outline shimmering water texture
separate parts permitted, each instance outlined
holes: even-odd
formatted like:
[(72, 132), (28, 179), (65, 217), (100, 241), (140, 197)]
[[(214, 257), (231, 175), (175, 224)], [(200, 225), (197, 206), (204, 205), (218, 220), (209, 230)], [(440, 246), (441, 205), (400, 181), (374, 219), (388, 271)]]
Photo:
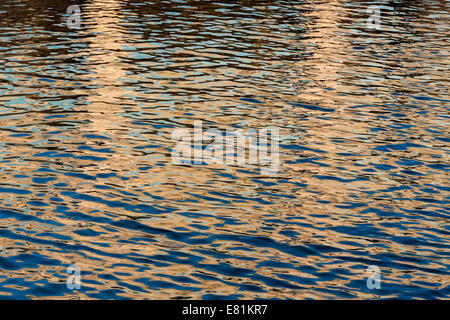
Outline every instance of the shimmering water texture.
[[(6, 299), (66, 298), (71, 299), (245, 299), (304, 299), (381, 298), (450, 299), (449, 125), (450, 101), (448, 93), (450, 1), (388, 1), (381, 9), (381, 30), (367, 28), (367, 7), (374, 2), (354, 1), (226, 1), (58, 0), (1, 0), (0, 13), (0, 297)], [(259, 166), (230, 164), (173, 164), (171, 133), (178, 128), (191, 128), (198, 119), (207, 130), (279, 128), (279, 173), (262, 175)], [(67, 29), (67, 7), (81, 5), (81, 29)], [(69, 290), (67, 268), (74, 263), (81, 269), (81, 289)], [(368, 266), (380, 267), (381, 289), (367, 288)]]

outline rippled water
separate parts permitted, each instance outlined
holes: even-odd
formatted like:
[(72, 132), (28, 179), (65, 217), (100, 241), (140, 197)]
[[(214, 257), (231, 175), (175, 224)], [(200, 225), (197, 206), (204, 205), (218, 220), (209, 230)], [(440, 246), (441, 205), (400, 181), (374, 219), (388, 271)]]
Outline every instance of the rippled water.
[[(449, 57), (449, 1), (388, 1), (381, 9), (381, 30), (367, 28), (367, 1), (240, 1), (236, 3), (211, 1), (68, 0), (2, 0), (0, 6), (0, 298), (102, 298), (200, 299), (223, 298), (339, 299), (344, 298), (450, 298), (449, 279), (450, 232), (449, 135), (450, 100), (448, 95)], [(191, 128), (196, 119), (217, 130), (278, 127), (280, 131), (280, 167), (277, 174), (263, 175), (255, 165), (178, 165), (171, 163), (172, 133), (176, 128)], [(67, 7), (75, 3), (81, 6), (82, 29), (67, 29)], [(69, 291), (67, 267), (75, 263), (81, 270), (81, 289)], [(380, 267), (381, 289), (367, 288), (368, 266)]]

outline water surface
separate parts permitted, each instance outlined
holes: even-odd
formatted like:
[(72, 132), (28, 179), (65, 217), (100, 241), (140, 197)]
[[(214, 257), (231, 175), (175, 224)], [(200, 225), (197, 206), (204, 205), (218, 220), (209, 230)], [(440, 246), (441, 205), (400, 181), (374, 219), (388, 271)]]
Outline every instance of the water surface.
[[(369, 1), (240, 1), (233, 4), (225, 1), (59, 0), (2, 0), (0, 10), (0, 297), (6, 299), (78, 298), (85, 299), (299, 299), (388, 298), (449, 299), (450, 213), (449, 209), (450, 101), (448, 93), (449, 57), (449, 1), (386, 1), (381, 11), (381, 30), (367, 28)], [(280, 167), (277, 174), (263, 175), (255, 165), (176, 165), (171, 162), (172, 132), (178, 128), (191, 128), (196, 120), (217, 130), (280, 127)], [(70, 30), (65, 23), (67, 7), (74, 4), (81, 5), (82, 28)], [(81, 290), (68, 290), (66, 267), (74, 264), (81, 268)], [(381, 289), (369, 289), (366, 284), (368, 266), (378, 266), (381, 271)]]

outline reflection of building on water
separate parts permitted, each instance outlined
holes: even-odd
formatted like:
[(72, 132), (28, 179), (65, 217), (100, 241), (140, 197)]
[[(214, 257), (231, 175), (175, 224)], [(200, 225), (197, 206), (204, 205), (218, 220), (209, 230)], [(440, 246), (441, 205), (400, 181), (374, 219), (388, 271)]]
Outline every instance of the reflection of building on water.
[[(328, 106), (333, 105), (335, 101), (327, 93), (323, 88), (333, 88), (337, 85), (336, 81), (339, 76), (338, 73), (342, 66), (344, 61), (340, 57), (345, 54), (349, 49), (345, 39), (339, 37), (341, 4), (338, 2), (324, 2), (311, 5), (311, 10), (307, 11), (302, 19), (308, 22), (303, 38), (300, 43), (299, 49), (304, 57), (299, 60), (294, 67), (295, 78), (293, 79), (294, 87), (297, 91), (298, 99), (313, 104), (319, 104)], [(297, 5), (299, 11), (303, 5)]]
[[(78, 91), (80, 95), (88, 93), (83, 102), (75, 107), (76, 111), (83, 111), (79, 114), (82, 119), (88, 117), (88, 123), (81, 123), (77, 126), (80, 136), (93, 135), (110, 138), (118, 147), (123, 139), (127, 139), (128, 130), (122, 130), (130, 123), (118, 114), (124, 112), (124, 108), (134, 104), (133, 100), (125, 98), (127, 92), (124, 82), (127, 78), (126, 65), (122, 61), (127, 55), (123, 49), (129, 40), (135, 42), (133, 34), (127, 33), (126, 28), (120, 25), (123, 18), (121, 8), (122, 1), (116, 0), (97, 0), (84, 4), (83, 9), (83, 29), (76, 31), (79, 35), (84, 37), (88, 45), (78, 53), (84, 57), (84, 63), (79, 67), (86, 73), (81, 77), (84, 84), (83, 88)], [(131, 155), (120, 149), (115, 148), (114, 153), (108, 154), (108, 159), (97, 164), (107, 170), (121, 170), (131, 163), (129, 159)], [(84, 89), (88, 86), (89, 90)]]
[[(122, 110), (123, 106), (119, 105), (122, 103), (121, 96), (127, 91), (123, 88), (121, 80), (127, 76), (120, 58), (123, 53), (122, 48), (127, 42), (127, 38), (132, 38), (132, 35), (126, 33), (126, 29), (120, 26), (121, 15), (120, 8), (120, 1), (114, 0), (105, 0), (101, 1), (93, 1), (83, 7), (83, 19), (87, 22), (79, 33), (88, 39), (88, 46), (79, 53), (86, 57), (85, 64), (82, 68), (87, 68), (88, 72), (86, 81), (90, 86), (95, 88), (89, 90), (89, 95), (86, 99), (86, 107), (91, 115), (95, 115), (90, 120), (93, 131), (103, 131), (114, 123), (115, 115)], [(103, 10), (106, 6), (107, 10)]]
[[(298, 19), (302, 31), (299, 35), (298, 53), (299, 57), (292, 71), (291, 81), (300, 101), (332, 108), (348, 104), (385, 103), (387, 94), (397, 89), (404, 90), (405, 81), (412, 84), (407, 88), (414, 89), (420, 73), (413, 70), (426, 67), (420, 64), (425, 53), (421, 48), (426, 50), (426, 45), (422, 41), (423, 37), (441, 38), (441, 33), (437, 29), (442, 27), (441, 22), (436, 22), (436, 30), (420, 28), (420, 20), (429, 27), (428, 19), (445, 21), (443, 16), (433, 18), (428, 15), (435, 13), (437, 2), (432, 5), (425, 2), (407, 1), (401, 6), (390, 4), (381, 5), (381, 18), (382, 30), (371, 30), (365, 26), (369, 14), (358, 6), (352, 7), (351, 1), (322, 1), (297, 5), (298, 12), (303, 12)], [(440, 8), (444, 13), (446, 6), (445, 1), (440, 1)], [(399, 74), (397, 70), (406, 68), (412, 72)], [(352, 101), (346, 98), (347, 94), (352, 94)], [(399, 103), (401, 98), (390, 97)], [(429, 53), (428, 59), (433, 59), (433, 54)], [(348, 33), (354, 33), (354, 37), (348, 37)], [(365, 42), (366, 46), (360, 47)], [(443, 60), (441, 56), (436, 58)]]

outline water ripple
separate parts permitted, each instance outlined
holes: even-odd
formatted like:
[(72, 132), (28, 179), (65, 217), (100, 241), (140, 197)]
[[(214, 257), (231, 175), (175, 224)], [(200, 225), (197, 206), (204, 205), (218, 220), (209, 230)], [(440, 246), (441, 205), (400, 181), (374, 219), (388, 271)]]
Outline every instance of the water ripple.
[[(67, 9), (74, 1), (3, 0), (0, 6), (0, 213), (0, 297), (6, 299), (74, 298), (91, 299), (239, 299), (243, 298), (320, 299), (362, 298), (449, 299), (450, 154), (448, 76), (449, 1), (392, 1), (381, 7), (382, 30), (367, 29), (367, 8), (359, 1), (291, 1), (227, 2), (108, 0), (77, 1), (82, 13), (81, 29), (69, 30), (65, 23)], [(172, 132), (178, 128), (190, 128), (200, 119), (205, 127), (219, 130), (280, 128), (280, 168), (276, 175), (264, 175), (252, 165), (172, 164)], [(74, 263), (81, 268), (81, 289), (68, 290), (66, 268)], [(371, 291), (366, 285), (368, 266), (378, 266), (381, 271), (381, 289)]]

